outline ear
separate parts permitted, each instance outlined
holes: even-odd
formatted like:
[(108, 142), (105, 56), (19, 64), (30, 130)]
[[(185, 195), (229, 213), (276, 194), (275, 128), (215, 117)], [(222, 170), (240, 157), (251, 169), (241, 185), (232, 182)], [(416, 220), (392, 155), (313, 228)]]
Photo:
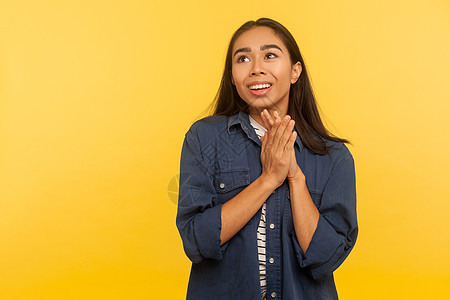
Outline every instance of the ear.
[(235, 82), (233, 77), (231, 75), (231, 81), (234, 86), (235, 84)]
[(302, 67), (300, 62), (296, 62), (292, 67), (291, 76), (291, 84), (293, 84), (297, 81), (300, 76), (302, 71)]

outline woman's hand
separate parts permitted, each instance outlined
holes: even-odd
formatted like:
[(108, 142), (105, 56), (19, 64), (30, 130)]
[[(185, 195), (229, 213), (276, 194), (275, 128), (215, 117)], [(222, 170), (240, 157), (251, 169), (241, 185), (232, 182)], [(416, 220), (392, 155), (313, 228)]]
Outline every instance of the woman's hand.
[[(286, 176), (289, 181), (293, 181), (298, 178), (304, 179), (304, 175), (297, 163), (295, 154), (294, 145), (296, 137), (296, 132), (292, 132), (293, 137), (294, 143), (292, 143), (292, 148), (290, 152), (290, 162), (288, 172)], [(265, 108), (261, 113), (261, 118), (265, 125), (268, 131), (270, 132), (276, 123), (277, 119), (279, 123), (283, 122), (279, 116), (277, 111), (274, 112), (274, 116), (273, 118)], [(290, 129), (291, 132), (294, 127), (294, 123)], [(287, 115), (289, 119), (291, 117)], [(294, 120), (291, 121), (295, 122)]]
[(292, 152), (296, 136), (296, 132), (292, 132), (295, 122), (287, 115), (282, 121), (279, 117), (275, 119), (274, 123), (261, 139), (262, 143), (261, 151), (262, 175), (265, 178), (276, 188), (282, 184), (286, 178), (290, 168)]

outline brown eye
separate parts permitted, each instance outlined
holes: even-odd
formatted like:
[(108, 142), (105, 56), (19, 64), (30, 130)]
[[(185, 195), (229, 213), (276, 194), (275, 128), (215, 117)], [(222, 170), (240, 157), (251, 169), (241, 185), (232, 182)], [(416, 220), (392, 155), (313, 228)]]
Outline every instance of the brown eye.
[(237, 61), (239, 62), (243, 62), (245, 58), (246, 59), (248, 60), (249, 59), (245, 56), (240, 56)]
[(272, 53), (269, 53), (265, 56), (268, 58), (275, 58), (276, 56), (276, 55)]

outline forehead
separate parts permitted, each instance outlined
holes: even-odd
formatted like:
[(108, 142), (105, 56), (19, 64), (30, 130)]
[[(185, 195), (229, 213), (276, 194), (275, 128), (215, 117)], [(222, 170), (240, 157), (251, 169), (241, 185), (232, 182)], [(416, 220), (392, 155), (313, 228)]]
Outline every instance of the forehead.
[(233, 47), (233, 53), (237, 49), (247, 47), (254, 48), (259, 50), (259, 46), (270, 44), (274, 44), (278, 45), (281, 49), (285, 49), (284, 43), (282, 42), (280, 38), (276, 35), (274, 30), (268, 27), (263, 26), (259, 26), (250, 29), (241, 34), (236, 40)]

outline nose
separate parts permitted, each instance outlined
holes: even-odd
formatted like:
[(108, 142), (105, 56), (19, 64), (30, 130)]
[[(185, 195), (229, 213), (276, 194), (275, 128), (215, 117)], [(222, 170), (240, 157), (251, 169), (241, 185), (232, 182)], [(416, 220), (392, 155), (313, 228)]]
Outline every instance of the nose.
[(251, 75), (254, 76), (258, 74), (260, 75), (262, 74), (266, 74), (266, 72), (262, 63), (259, 59), (255, 59), (252, 65), (251, 71)]

